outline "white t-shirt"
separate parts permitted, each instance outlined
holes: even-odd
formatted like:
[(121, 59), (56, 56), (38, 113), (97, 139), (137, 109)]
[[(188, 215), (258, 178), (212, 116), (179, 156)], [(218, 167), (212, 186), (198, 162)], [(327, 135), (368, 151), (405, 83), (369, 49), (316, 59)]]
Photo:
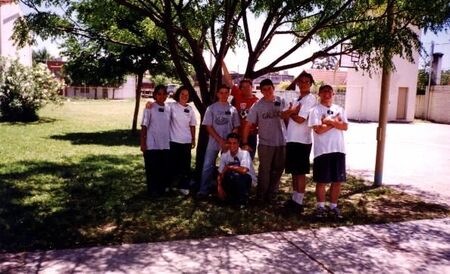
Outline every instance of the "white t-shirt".
[(185, 107), (177, 102), (169, 104), (171, 112), (170, 123), (170, 141), (183, 144), (192, 143), (191, 126), (196, 126), (197, 122), (194, 111), (190, 105), (188, 105)]
[[(335, 128), (331, 128), (331, 129), (324, 133), (320, 134), (313, 132), (314, 142), (314, 157), (317, 157), (323, 154), (338, 152), (345, 153), (344, 132), (341, 130)], [(311, 127), (318, 125), (322, 125), (322, 118), (329, 116), (333, 119), (339, 115), (343, 122), (348, 123), (347, 117), (345, 112), (343, 108), (337, 105), (333, 104), (329, 108), (319, 103), (312, 109), (310, 115), (309, 114), (308, 126)]]
[(305, 119), (304, 123), (299, 123), (295, 122), (292, 118), (289, 118), (289, 122), (287, 128), (287, 142), (293, 142), (307, 144), (311, 144), (312, 142), (311, 129), (308, 125), (308, 118), (310, 111), (317, 103), (317, 98), (312, 94), (310, 93), (300, 99), (296, 100), (292, 103), (292, 107), (296, 107), (301, 103), (301, 107), (297, 115)]
[(154, 104), (152, 108), (150, 109), (145, 108), (143, 114), (141, 126), (147, 126), (147, 141), (146, 139), (147, 150), (162, 150), (170, 148), (170, 144), (169, 140), (170, 132), (169, 128), (170, 122), (170, 108), (166, 103), (163, 107), (157, 104)]
[[(248, 173), (251, 177), (252, 178), (252, 182), (256, 182), (256, 174), (254, 170), (252, 160), (250, 155), (248, 151), (239, 148), (237, 153), (236, 156), (232, 156), (229, 150), (226, 152), (221, 154), (220, 159), (220, 164), (218, 170), (221, 174), (226, 166), (232, 164), (248, 168)], [(234, 158), (236, 157), (237, 159)]]

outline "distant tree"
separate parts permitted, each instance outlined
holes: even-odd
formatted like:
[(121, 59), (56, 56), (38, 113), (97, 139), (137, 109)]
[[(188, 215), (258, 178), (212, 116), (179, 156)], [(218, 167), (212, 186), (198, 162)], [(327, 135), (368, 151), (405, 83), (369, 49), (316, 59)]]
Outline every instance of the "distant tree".
[(37, 111), (46, 104), (50, 102), (59, 102), (59, 91), (62, 87), (61, 83), (55, 79), (51, 73), (44, 64), (38, 64), (32, 67), (21, 65), (18, 60), (10, 60), (0, 57), (0, 112), (2, 120), (11, 121), (34, 121), (38, 119)]
[(337, 68), (338, 64), (338, 58), (335, 56), (326, 56), (328, 57), (320, 58), (319, 58), (313, 61), (313, 63), (311, 67), (312, 69), (316, 69), (333, 70)]
[(450, 85), (450, 69), (446, 70), (443, 70), (441, 74), (441, 80), (440, 84), (443, 85)]
[(32, 60), (33, 64), (41, 63), (45, 63), (50, 60), (54, 60), (55, 58), (50, 54), (46, 48), (42, 48), (44, 49), (33, 50), (32, 53)]
[(426, 93), (426, 89), (428, 85), (429, 77), (429, 73), (424, 69), (419, 69), (418, 74), (417, 90), (416, 94), (419, 95), (423, 95)]

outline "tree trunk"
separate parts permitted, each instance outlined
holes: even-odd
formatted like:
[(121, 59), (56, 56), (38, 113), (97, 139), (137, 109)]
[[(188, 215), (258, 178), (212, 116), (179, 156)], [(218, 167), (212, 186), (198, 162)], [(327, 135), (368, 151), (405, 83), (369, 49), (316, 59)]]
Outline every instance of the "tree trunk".
[(132, 134), (136, 134), (137, 132), (137, 122), (140, 104), (141, 94), (141, 90), (143, 79), (144, 72), (139, 72), (137, 76), (137, 84), (135, 92), (135, 107), (133, 116), (132, 127), (132, 131), (131, 129)]

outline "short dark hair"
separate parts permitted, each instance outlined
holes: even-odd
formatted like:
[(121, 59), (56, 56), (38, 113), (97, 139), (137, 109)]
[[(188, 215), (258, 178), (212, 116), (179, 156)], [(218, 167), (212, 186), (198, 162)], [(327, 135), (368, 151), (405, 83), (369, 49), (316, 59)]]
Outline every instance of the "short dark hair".
[(252, 80), (248, 78), (245, 78), (241, 79), (239, 83), (239, 86), (240, 88), (243, 83), (247, 83), (251, 85), (252, 85)]
[(154, 98), (157, 92), (160, 92), (158, 91), (163, 90), (166, 94), (167, 92), (167, 86), (160, 84), (161, 85), (157, 85), (154, 89), (153, 94), (152, 92), (153, 98)]
[(334, 91), (332, 87), (330, 86), (332, 85), (325, 84), (327, 85), (322, 85), (319, 89), (319, 93), (325, 90), (325, 89), (329, 89), (333, 92)]
[(261, 90), (263, 86), (270, 86), (274, 87), (273, 82), (269, 79), (265, 79), (261, 81), (260, 84), (260, 88)]
[(223, 84), (219, 85), (219, 86), (216, 92), (217, 92), (221, 89), (223, 89), (223, 88), (228, 90), (228, 93), (230, 91), (230, 87), (225, 84)]
[(302, 77), (304, 77), (309, 78), (310, 82), (311, 85), (315, 83), (314, 79), (313, 78), (312, 74), (309, 73), (304, 70), (303, 70), (297, 78), (298, 79)]
[(184, 90), (187, 90), (189, 94), (189, 97), (188, 102), (189, 102), (193, 101), (191, 99), (191, 93), (187, 86), (183, 86), (185, 85), (181, 86), (175, 91), (175, 92), (173, 96), (173, 99), (177, 102), (179, 102), (181, 92)]
[(226, 140), (231, 139), (237, 139), (240, 144), (240, 138), (239, 134), (232, 132), (233, 133), (229, 133), (226, 138)]

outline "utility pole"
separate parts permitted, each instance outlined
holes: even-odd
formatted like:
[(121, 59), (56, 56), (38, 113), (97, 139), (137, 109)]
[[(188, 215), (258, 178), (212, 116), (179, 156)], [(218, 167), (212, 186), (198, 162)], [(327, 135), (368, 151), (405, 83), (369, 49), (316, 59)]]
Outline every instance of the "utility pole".
[[(391, 68), (389, 64), (392, 58), (392, 52), (389, 45), (385, 45), (383, 52), (383, 63), (381, 85), (381, 92), (379, 114), (379, 124), (377, 128), (377, 144), (376, 161), (374, 179), (374, 186), (381, 186), (382, 184), (385, 144), (387, 121), (389, 99), (389, 95), (391, 74)], [(391, 34), (393, 30), (393, 25), (394, 21), (393, 14), (393, 7), (394, 1), (390, 0), (387, 6), (387, 33)]]
[(428, 120), (429, 118), (429, 109), (431, 93), (431, 80), (433, 71), (434, 47), (435, 45), (433, 40), (431, 43), (430, 57), (429, 72), (429, 74), (427, 88), (426, 87), (425, 105), (426, 109), (425, 114), (425, 119)]

